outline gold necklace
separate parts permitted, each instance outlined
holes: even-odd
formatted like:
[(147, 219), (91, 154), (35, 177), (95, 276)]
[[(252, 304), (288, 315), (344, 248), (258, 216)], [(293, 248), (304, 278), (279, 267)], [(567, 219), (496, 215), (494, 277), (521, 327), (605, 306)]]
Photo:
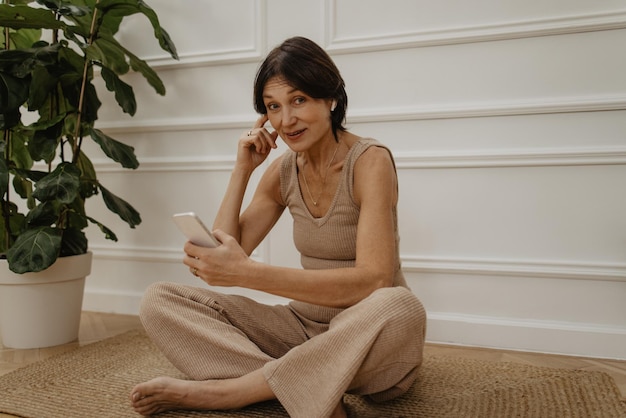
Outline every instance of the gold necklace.
[(324, 191), (327, 177), (329, 169), (333, 162), (337, 153), (340, 144), (338, 143), (333, 155), (331, 159), (326, 168), (326, 170), (323, 178), (321, 191), (317, 199), (318, 200), (314, 199), (309, 187), (306, 177), (304, 167), (305, 169), (306, 161), (303, 167), (302, 172), (305, 185), (310, 198), (314, 205), (316, 207)]

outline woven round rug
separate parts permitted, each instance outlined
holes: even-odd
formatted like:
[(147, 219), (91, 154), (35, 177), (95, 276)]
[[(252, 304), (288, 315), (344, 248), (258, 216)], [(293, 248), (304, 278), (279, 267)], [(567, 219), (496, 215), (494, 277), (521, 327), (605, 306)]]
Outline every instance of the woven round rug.
[[(606, 373), (546, 368), (511, 363), (493, 362), (448, 357), (426, 356), (417, 381), (406, 394), (394, 400), (378, 404), (354, 395), (347, 395), (343, 398), (350, 417), (367, 418), (427, 417), (482, 418), (488, 417), (621, 418), (626, 417), (626, 406), (612, 378)], [(22, 368), (0, 377), (0, 413), (31, 418), (139, 417), (130, 407), (129, 392), (137, 383), (162, 375), (184, 378), (156, 348), (142, 331), (130, 332), (95, 343)], [(219, 412), (172, 411), (157, 416), (162, 417), (287, 417), (286, 412), (276, 400), (254, 405), (237, 411)]]

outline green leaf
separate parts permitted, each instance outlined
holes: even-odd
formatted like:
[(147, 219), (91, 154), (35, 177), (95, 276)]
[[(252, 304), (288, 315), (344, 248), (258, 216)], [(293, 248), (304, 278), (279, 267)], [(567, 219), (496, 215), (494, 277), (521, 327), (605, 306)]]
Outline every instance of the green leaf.
[[(25, 28), (23, 29), (15, 30), (11, 29), (9, 34), (10, 44), (10, 49), (27, 49), (32, 47), (34, 43), (40, 40), (42, 31), (39, 29), (29, 29)], [(5, 36), (4, 31), (0, 31), (0, 43), (5, 44), (4, 36)]]
[(28, 179), (34, 182), (37, 182), (50, 174), (44, 171), (32, 170), (19, 169), (15, 168), (15, 174)]
[(84, 232), (77, 228), (70, 227), (63, 230), (62, 243), (60, 251), (60, 256), (69, 256), (74, 255), (83, 254), (87, 252), (88, 245), (88, 241), (86, 236)]
[(44, 106), (50, 92), (55, 91), (55, 87), (58, 81), (58, 78), (52, 76), (44, 66), (38, 66), (31, 73), (32, 77), (29, 89), (29, 93), (28, 104), (29, 110), (36, 110)]
[(27, 4), (32, 2), (32, 0), (11, 0), (11, 4), (16, 4), (14, 5), (21, 4)]
[(4, 214), (8, 214), (9, 218), (9, 226), (10, 232), (6, 230), (6, 225), (4, 221), (0, 222), (0, 235), (3, 239), (0, 239), (0, 253), (5, 254), (7, 250), (7, 238), (8, 236), (9, 246), (13, 245), (16, 235), (23, 229), (25, 222), (25, 218), (23, 214), (19, 213), (16, 205), (11, 202), (2, 201), (0, 203), (2, 206), (2, 210)]
[(72, 3), (60, 0), (37, 0), (37, 3), (43, 5), (49, 9), (53, 10), (62, 15), (69, 16), (69, 15), (78, 16), (83, 16), (90, 13), (90, 9), (87, 7), (83, 7), (71, 4)]
[(132, 206), (122, 199), (113, 194), (101, 185), (99, 187), (102, 193), (102, 197), (108, 209), (120, 216), (120, 218), (126, 222), (133, 229), (142, 222), (140, 215)]
[(44, 131), (58, 124), (63, 121), (63, 120), (66, 115), (58, 113), (52, 116), (54, 117), (46, 118), (42, 117), (37, 121), (23, 128), (26, 131), (34, 131), (32, 132), (40, 131)]
[(53, 201), (48, 201), (41, 204), (32, 209), (26, 216), (26, 222), (31, 226), (50, 226), (55, 223), (58, 219), (59, 213), (59, 205), (52, 202)]
[(157, 14), (142, 0), (137, 0), (141, 11), (150, 21), (153, 27), (155, 36), (157, 38), (162, 49), (170, 53), (173, 59), (178, 59), (176, 48), (171, 38), (167, 32), (160, 25)]
[(33, 53), (27, 57), (13, 70), (15, 75), (20, 77), (24, 77), (28, 75), (38, 66), (53, 66), (57, 63), (59, 51), (62, 47), (62, 43), (50, 45), (42, 41), (41, 45), (37, 44), (35, 47), (26, 51)]
[(97, 143), (98, 143), (104, 152), (108, 157), (121, 164), (125, 168), (135, 169), (140, 165), (134, 153), (134, 148), (118, 141), (108, 136), (98, 129), (92, 129), (90, 133), (91, 138)]
[(177, 60), (179, 59), (175, 45), (172, 39), (169, 34), (165, 29), (161, 28), (160, 31), (159, 41), (162, 48), (163, 49), (170, 53), (171, 57)]
[(157, 93), (164, 96), (166, 92), (165, 87), (162, 81), (158, 75), (145, 61), (140, 59), (133, 54), (127, 51), (127, 55), (129, 56), (130, 60), (130, 64), (133, 70), (141, 73), (148, 82), (154, 89)]
[(63, 115), (58, 115), (55, 119), (42, 121), (35, 124), (31, 125), (35, 131), (32, 138), (28, 144), (28, 150), (32, 159), (36, 161), (43, 160), (47, 163), (49, 163), (55, 158), (58, 145), (62, 139), (63, 121)]
[(31, 137), (30, 133), (24, 130), (20, 129), (19, 130), (15, 129), (11, 133), (10, 159), (16, 168), (29, 169), (33, 166), (33, 160), (26, 146)]
[(89, 217), (87, 217), (91, 222), (98, 226), (105, 236), (105, 238), (114, 241), (118, 241), (117, 237), (113, 231), (104, 225), (93, 218)]
[(101, 75), (106, 84), (107, 89), (115, 93), (115, 98), (117, 102), (124, 111), (134, 117), (137, 107), (135, 96), (132, 87), (123, 81), (112, 71), (105, 67), (103, 67), (101, 71)]
[[(103, 24), (111, 29), (112, 33), (116, 33), (120, 18), (132, 15), (137, 13), (141, 13), (147, 17), (153, 28), (154, 34), (162, 49), (169, 53), (173, 58), (178, 59), (176, 48), (168, 33), (161, 27), (157, 14), (143, 0), (101, 0), (96, 7), (104, 12), (105, 18)], [(113, 23), (109, 26), (107, 20), (114, 17)]]
[(17, 110), (25, 103), (28, 98), (29, 92), (29, 79), (18, 78), (4, 72), (0, 72), (0, 113), (6, 113)]
[(4, 113), (0, 113), (0, 129), (5, 130), (11, 129), (20, 124), (21, 120), (21, 113), (18, 108), (14, 110)]
[(65, 23), (56, 19), (54, 12), (46, 9), (36, 8), (26, 5), (16, 5), (0, 4), (0, 26), (5, 27), (9, 27), (15, 29), (25, 28), (46, 29), (64, 29)]
[[(96, 89), (90, 81), (88, 81), (85, 86), (85, 93), (83, 105), (83, 109), (81, 119), (83, 123), (90, 125), (98, 118), (97, 113), (101, 105)], [(81, 86), (80, 78), (75, 78), (73, 73), (61, 78), (63, 92), (62, 96), (66, 99), (68, 107), (68, 112), (74, 112), (78, 109), (80, 96)], [(50, 103), (53, 110), (52, 103)]]
[(97, 9), (99, 9), (103, 14), (107, 16), (124, 17), (132, 15), (140, 12), (138, 4), (138, 0), (100, 0), (96, 5)]
[(77, 197), (80, 183), (80, 170), (76, 166), (69, 163), (60, 163), (55, 170), (37, 182), (35, 186), (34, 197), (41, 201), (57, 200), (63, 203), (70, 203)]
[(48, 94), (43, 104), (37, 110), (39, 114), (40, 118), (37, 122), (26, 127), (25, 129), (33, 131), (47, 128), (54, 125), (64, 118), (69, 116), (75, 110), (68, 101), (63, 93), (61, 85), (57, 84), (53, 91)]
[(82, 110), (82, 121), (85, 123), (92, 123), (98, 119), (98, 115), (97, 114), (100, 107), (101, 103), (98, 97), (97, 92), (95, 88), (91, 82), (87, 82), (85, 89), (84, 106)]
[(92, 163), (88, 157), (81, 151), (77, 160), (77, 165), (82, 173), (80, 179), (80, 195), (84, 200), (98, 193), (97, 182), (97, 178), (95, 169)]
[(88, 58), (95, 61), (101, 62), (103, 66), (111, 70), (117, 74), (124, 74), (129, 71), (130, 67), (126, 59), (125, 52), (119, 47), (119, 43), (113, 39), (113, 35), (104, 36), (102, 33), (90, 46), (85, 49), (85, 52)]
[(5, 160), (0, 158), (0, 197), (4, 196), (6, 193), (8, 189), (9, 185), (9, 172), (8, 167), (5, 161)]
[(16, 31), (10, 35), (16, 49), (19, 48), (27, 48), (32, 47), (35, 43), (41, 39), (42, 30), (38, 28), (23, 28)]
[(0, 67), (3, 71), (8, 72), (15, 75), (13, 69), (22, 64), (26, 60), (33, 56), (33, 52), (28, 49), (23, 50), (4, 50), (0, 51)]
[(82, 230), (88, 226), (85, 210), (85, 200), (79, 196), (70, 204), (65, 208), (69, 210), (66, 213), (67, 217), (65, 222), (65, 226), (69, 227), (69, 226), (78, 228)]
[(162, 81), (158, 75), (145, 61), (140, 59), (130, 51), (124, 47), (114, 38), (111, 37), (106, 39), (112, 44), (115, 44), (116, 48), (124, 52), (129, 59), (131, 68), (135, 71), (141, 73), (158, 94), (163, 95), (165, 94), (165, 87)]
[[(61, 48), (58, 55), (59, 61), (64, 64), (67, 64), (67, 68), (65, 67), (58, 67), (57, 70), (64, 69), (64, 75), (66, 75), (74, 73), (74, 78), (78, 80), (82, 80), (82, 73), (84, 69), (84, 64), (85, 60), (84, 57), (72, 49), (70, 48)], [(88, 71), (88, 75), (87, 79), (90, 80), (93, 78), (93, 71)], [(74, 70), (72, 72), (70, 68)]]
[(13, 178), (13, 187), (16, 193), (22, 198), (27, 200), (27, 205), (30, 209), (35, 206), (35, 202), (32, 196), (32, 182), (21, 176), (15, 175)]
[(52, 265), (56, 260), (60, 252), (62, 233), (60, 229), (45, 226), (26, 230), (20, 234), (13, 245), (7, 252), (7, 258), (10, 270), (18, 274), (41, 271)]

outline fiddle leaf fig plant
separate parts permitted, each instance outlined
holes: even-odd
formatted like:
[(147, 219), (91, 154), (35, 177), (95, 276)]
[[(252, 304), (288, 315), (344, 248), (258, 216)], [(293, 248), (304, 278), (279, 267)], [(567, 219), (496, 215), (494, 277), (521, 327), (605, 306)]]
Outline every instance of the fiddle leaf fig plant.
[[(0, 225), (0, 253), (6, 256), (10, 269), (17, 273), (42, 271), (52, 265), (58, 257), (87, 253), (87, 238), (84, 230), (90, 223), (97, 225), (107, 239), (118, 240), (113, 231), (97, 220), (87, 215), (85, 209), (85, 200), (99, 194), (108, 209), (116, 214), (132, 228), (141, 223), (140, 214), (127, 202), (105, 187), (98, 179), (94, 166), (83, 150), (83, 142), (89, 138), (101, 148), (105, 155), (125, 168), (136, 169), (139, 164), (133, 148), (116, 140), (95, 127), (101, 103), (93, 79), (100, 76), (122, 110), (132, 116), (136, 113), (137, 106), (133, 88), (121, 78), (130, 71), (139, 72), (158, 94), (165, 95), (165, 88), (157, 73), (145, 62), (122, 45), (115, 36), (124, 18), (138, 14), (146, 17), (161, 48), (178, 60), (175, 46), (167, 32), (161, 27), (156, 13), (142, 0), (4, 0), (0, 7), (0, 186), (2, 221)], [(143, 31), (136, 36), (147, 37), (152, 35)]]

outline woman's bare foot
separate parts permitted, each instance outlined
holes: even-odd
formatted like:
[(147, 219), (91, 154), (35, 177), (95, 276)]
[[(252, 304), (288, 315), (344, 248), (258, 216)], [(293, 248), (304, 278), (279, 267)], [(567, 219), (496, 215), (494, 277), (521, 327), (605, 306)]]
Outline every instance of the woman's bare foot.
[(220, 393), (219, 385), (212, 381), (189, 381), (181, 380), (165, 377), (160, 377), (138, 385), (131, 391), (131, 404), (135, 411), (140, 414), (146, 416), (174, 409), (195, 410), (220, 409), (224, 409), (223, 404), (224, 400)]
[(276, 398), (263, 376), (262, 371), (260, 370), (235, 379), (196, 381), (181, 380), (167, 377), (160, 377), (138, 385), (130, 393), (131, 405), (137, 413), (146, 416), (174, 409), (191, 410), (220, 410), (237, 409), (255, 403)]

